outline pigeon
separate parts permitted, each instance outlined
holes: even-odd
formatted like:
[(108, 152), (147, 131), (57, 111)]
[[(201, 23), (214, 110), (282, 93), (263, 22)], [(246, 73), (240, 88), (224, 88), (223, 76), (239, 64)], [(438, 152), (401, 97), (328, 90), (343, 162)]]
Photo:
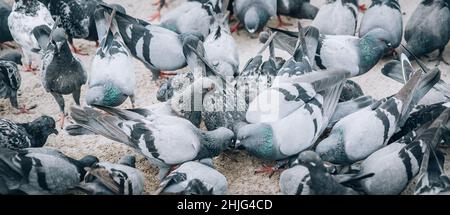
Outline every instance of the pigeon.
[[(183, 53), (183, 43), (181, 40), (181, 35), (160, 26), (155, 25), (151, 25), (143, 20), (137, 19), (117, 11), (115, 18), (120, 35), (121, 34), (125, 44), (128, 48), (133, 56), (144, 63), (144, 65), (152, 71), (154, 81), (158, 78), (162, 71), (171, 71), (186, 67), (186, 58)], [(111, 14), (113, 9), (107, 5), (100, 4), (100, 8)]]
[(71, 189), (75, 188), (83, 178), (86, 172), (84, 168), (92, 165), (99, 161), (95, 156), (86, 156), (79, 160), (68, 157), (55, 149), (49, 148), (28, 148), (15, 151), (7, 148), (0, 148), (0, 194), (14, 194), (43, 195), (55, 194), (60, 195), (65, 194)]
[(283, 195), (309, 195), (313, 193), (309, 185), (311, 183), (311, 179), (309, 171), (305, 166), (301, 165), (296, 165), (292, 167), (283, 171), (280, 176), (279, 184), (280, 190)]
[[(274, 82), (271, 87), (266, 90), (261, 92), (250, 104), (246, 115), (246, 121), (250, 123), (239, 128), (237, 135), (236, 147), (242, 146), (251, 154), (259, 158), (267, 160), (282, 160), (299, 153), (304, 150), (312, 146), (325, 129), (337, 105), (342, 86), (349, 74), (348, 72), (340, 71), (334, 71), (320, 72), (312, 71), (309, 59), (307, 45), (300, 25), (299, 42), (294, 55), (290, 60), (292, 63), (286, 62), (280, 70), (278, 76), (278, 81)], [(290, 128), (302, 127), (301, 132), (294, 131)], [(283, 68), (293, 67), (297, 69), (285, 69)], [(299, 56), (303, 56), (301, 61)], [(293, 139), (298, 141), (292, 142)], [(281, 78), (279, 74), (283, 74)]]
[(14, 40), (10, 32), (8, 24), (8, 18), (11, 12), (12, 8), (11, 6), (6, 3), (2, 0), (0, 0), (0, 45), (3, 45), (3, 43), (12, 41)]
[[(260, 109), (252, 109), (251, 103), (246, 116), (247, 122), (253, 123), (242, 127), (238, 129), (236, 146), (242, 146), (253, 155), (259, 158), (267, 160), (281, 160), (298, 153), (312, 146), (317, 139), (325, 129), (336, 107), (346, 75), (345, 72), (314, 72), (297, 77), (294, 83), (288, 83), (280, 84), (276, 87), (272, 86), (269, 90), (260, 94), (252, 103), (259, 104)], [(271, 96), (272, 99), (270, 104), (263, 98)], [(293, 129), (298, 127), (302, 128), (300, 131)]]
[(42, 147), (46, 142), (49, 135), (54, 134), (58, 134), (58, 132), (55, 128), (55, 122), (53, 118), (44, 115), (30, 122), (24, 123), (17, 123), (12, 121), (8, 119), (0, 119), (0, 148), (6, 148), (15, 150), (20, 149), (34, 147)]
[(37, 54), (33, 52), (40, 47), (36, 40), (32, 32), (36, 27), (41, 26), (46, 26), (51, 29), (54, 25), (54, 21), (49, 11), (43, 4), (36, 0), (16, 0), (12, 8), (12, 11), (8, 18), (8, 24), (10, 32), (14, 39), (22, 48), (22, 50), (26, 59), (25, 71), (31, 72), (36, 70), (37, 68), (32, 67), (32, 61), (38, 58)]
[(171, 194), (194, 195), (222, 195), (226, 194), (228, 185), (227, 180), (224, 175), (223, 175), (212, 167), (197, 161), (191, 161), (183, 164), (173, 171), (161, 181), (160, 186), (156, 192), (156, 194)]
[(311, 25), (319, 29), (320, 33), (326, 35), (348, 35), (352, 36), (356, 34), (355, 33), (357, 25), (358, 5), (357, 0), (327, 0), (325, 5), (320, 8)]
[[(418, 102), (432, 87), (440, 79), (440, 72), (438, 69), (423, 75), (420, 70), (416, 71), (408, 82), (394, 95), (381, 100), (370, 106), (347, 116), (340, 120), (333, 128), (329, 136), (318, 144), (316, 150), (323, 160), (338, 164), (351, 164), (357, 161), (365, 159), (374, 152), (387, 144), (391, 136), (402, 127), (409, 116), (412, 109)], [(405, 55), (402, 55), (402, 60), (403, 70), (413, 71), (413, 69)]]
[(341, 102), (343, 102), (358, 98), (364, 95), (362, 88), (355, 82), (351, 80), (347, 80), (344, 84), (343, 88), (342, 93), (339, 100)]
[(439, 54), (437, 58), (438, 64), (442, 61), (447, 64), (449, 64), (442, 58), (442, 54), (450, 38), (450, 11), (448, 2), (441, 0), (423, 0), (417, 7), (409, 19), (405, 28), (405, 33), (404, 37), (406, 41), (406, 48), (412, 52), (415, 56), (419, 57), (439, 49)]
[(205, 2), (195, 1), (188, 1), (182, 4), (178, 7), (170, 11), (161, 18), (160, 26), (166, 28), (175, 32), (179, 34), (190, 33), (200, 33), (205, 39), (209, 34), (210, 26), (214, 19), (214, 15), (221, 13), (222, 9), (222, 0), (210, 0)]
[(319, 10), (319, 9), (310, 3), (310, 0), (277, 0), (277, 12), (279, 20), (279, 26), (283, 25), (280, 15), (301, 19), (314, 19)]
[(234, 0), (234, 13), (237, 17), (240, 22), (244, 25), (246, 30), (250, 33), (253, 34), (262, 29), (267, 23), (269, 19), (277, 14), (277, 0)]
[(119, 160), (117, 164), (106, 162), (99, 162), (87, 168), (87, 172), (82, 183), (78, 187), (84, 192), (94, 195), (142, 195), (144, 192), (144, 177), (141, 171), (135, 168), (135, 156), (125, 155)]
[(0, 57), (0, 98), (8, 99), (9, 97), (12, 106), (17, 109), (19, 109), (19, 113), (28, 113), (27, 109), (24, 106), (20, 109), (17, 98), (17, 92), (20, 87), (21, 83), (21, 76), (17, 64), (21, 64), (21, 54), (17, 52), (10, 52)]
[(442, 139), (443, 130), (448, 129), (446, 126), (448, 122), (450, 112), (450, 108), (447, 108), (436, 120), (419, 134), (412, 143), (406, 144), (400, 142), (396, 142), (378, 150), (361, 163), (361, 172), (365, 173), (370, 172), (375, 173), (373, 177), (361, 180), (361, 187), (367, 194), (390, 195), (395, 195), (401, 193), (409, 183), (419, 172), (419, 170), (424, 158), (424, 152), (435, 149)]
[(210, 27), (210, 34), (206, 37), (204, 42), (205, 54), (206, 59), (212, 64), (219, 73), (226, 77), (236, 77), (239, 72), (239, 58), (238, 49), (236, 43), (234, 39), (231, 35), (229, 26), (228, 25), (227, 16), (223, 15), (222, 17), (216, 17), (214, 22)]
[[(386, 53), (390, 50), (392, 50), (392, 45), (383, 38), (387, 38), (386, 31), (379, 29), (373, 29), (362, 38), (346, 35), (325, 35), (321, 34), (318, 40), (318, 44), (314, 67), (315, 70), (337, 70), (350, 71), (352, 77), (364, 74), (374, 67), (384, 55)], [(271, 28), (274, 32), (279, 32), (274, 40), (276, 46), (291, 53), (294, 49), (297, 40), (298, 34), (297, 32), (293, 32)], [(317, 43), (317, 41), (308, 41), (306, 42), (312, 44)]]
[(59, 19), (58, 27), (64, 28), (68, 37), (68, 41), (74, 52), (74, 53), (78, 54), (87, 55), (81, 51), (73, 45), (73, 38), (86, 38), (89, 34), (89, 27), (90, 17), (81, 2), (77, 0), (60, 0), (56, 1), (52, 0), (38, 0), (46, 5), (51, 14), (54, 19)]
[(108, 138), (127, 145), (144, 155), (151, 163), (159, 167), (159, 179), (162, 179), (168, 172), (171, 166), (183, 163), (188, 161), (217, 156), (230, 145), (235, 134), (227, 128), (219, 128), (213, 131), (204, 132), (200, 130), (187, 120), (179, 117), (159, 115), (150, 120), (142, 116), (129, 111), (112, 108), (108, 108), (110, 114), (104, 116), (97, 110), (87, 107), (83, 109), (73, 106), (71, 115), (75, 122), (94, 133), (99, 134)]
[(101, 27), (97, 27), (96, 29), (107, 28), (107, 32), (99, 32), (99, 38), (101, 38), (101, 44), (97, 51), (93, 60), (89, 81), (89, 88), (86, 94), (86, 103), (89, 105), (95, 104), (99, 105), (116, 107), (120, 105), (129, 97), (134, 108), (135, 101), (134, 96), (134, 92), (136, 85), (136, 81), (133, 60), (130, 52), (124, 43), (118, 30), (116, 21), (111, 16), (106, 22), (105, 15), (102, 10), (99, 10), (97, 15), (104, 18), (100, 18), (96, 19), (98, 25), (105, 25)]
[(50, 29), (46, 26), (39, 26), (33, 29), (33, 33), (37, 39), (43, 52), (41, 68), (43, 85), (47, 92), (51, 93), (59, 106), (61, 114), (60, 118), (61, 124), (61, 129), (64, 125), (65, 113), (65, 103), (62, 95), (72, 94), (74, 100), (77, 105), (80, 105), (80, 96), (81, 86), (85, 84), (87, 80), (87, 74), (85, 69), (80, 60), (72, 54), (72, 53), (67, 42), (67, 36), (63, 28)]
[[(307, 183), (310, 193), (316, 195), (357, 195), (362, 194), (349, 187), (344, 186), (329, 173), (328, 174), (327, 169), (324, 163), (321, 159), (318, 154), (313, 151), (304, 151), (298, 155), (297, 161), (302, 165), (306, 167), (309, 173), (309, 182)], [(369, 173), (356, 177), (354, 175), (355, 179), (350, 179), (353, 180), (363, 178), (372, 177), (374, 173)]]
[(360, 26), (359, 32), (359, 36), (363, 37), (369, 32), (374, 29), (380, 29), (385, 31), (389, 37), (383, 39), (391, 44), (393, 48), (397, 48), (400, 44), (402, 40), (403, 28), (403, 22), (401, 9), (400, 5), (397, 0), (374, 0), (370, 6), (365, 12)]

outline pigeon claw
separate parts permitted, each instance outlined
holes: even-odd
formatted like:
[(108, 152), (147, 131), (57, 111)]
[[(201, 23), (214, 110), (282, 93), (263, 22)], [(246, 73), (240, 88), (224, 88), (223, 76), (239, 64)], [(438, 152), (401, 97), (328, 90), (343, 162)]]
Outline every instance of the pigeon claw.
[(81, 51), (81, 49), (77, 48), (76, 47), (72, 45), (71, 48), (72, 52), (79, 55), (87, 56), (88, 54)]
[(58, 120), (56, 121), (59, 122), (60, 122), (60, 128), (63, 129), (64, 127), (65, 117), (66, 117), (65, 113), (60, 113), (60, 116)]
[(173, 76), (177, 75), (177, 73), (163, 72), (162, 70), (159, 74), (159, 78), (163, 79), (164, 78), (169, 78)]
[(254, 174), (263, 174), (261, 173), (269, 174), (269, 178), (271, 178), (276, 172), (280, 171), (280, 169), (273, 166), (268, 166), (263, 164), (263, 168), (260, 169), (255, 171)]
[(36, 75), (37, 68), (35, 67), (30, 66), (32, 65), (28, 65), (26, 66), (25, 66), (23, 71), (26, 72), (30, 72), (34, 75)]
[(360, 4), (358, 8), (360, 12), (364, 13), (367, 9), (366, 5), (365, 4), (361, 4), (361, 6)]
[(238, 31), (240, 24), (240, 22), (235, 23), (230, 29), (230, 32), (233, 33)]
[(18, 109), (18, 111), (14, 113), (15, 115), (26, 114), (31, 114), (33, 113), (28, 110), (35, 108), (34, 107), (26, 108), (26, 107), (24, 104), (22, 107)]
[(152, 14), (149, 18), (149, 21), (160, 20), (161, 14), (160, 10), (157, 10), (156, 12)]

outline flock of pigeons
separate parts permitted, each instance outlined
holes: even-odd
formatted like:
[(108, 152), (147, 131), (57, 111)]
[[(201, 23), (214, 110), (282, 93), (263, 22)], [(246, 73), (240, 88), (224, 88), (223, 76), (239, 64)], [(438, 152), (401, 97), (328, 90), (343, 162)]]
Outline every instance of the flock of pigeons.
[[(120, 5), (110, 5), (99, 0), (16, 0), (12, 7), (0, 0), (0, 43), (5, 46), (19, 45), (25, 58), (23, 67), (25, 71), (40, 72), (43, 86), (54, 97), (61, 110), (60, 122), (63, 129), (66, 113), (63, 95), (72, 94), (77, 106), (70, 107), (70, 114), (75, 123), (64, 128), (71, 135), (100, 135), (133, 148), (159, 169), (160, 186), (155, 194), (227, 194), (227, 178), (214, 168), (212, 158), (231, 150), (245, 150), (250, 154), (263, 160), (278, 161), (274, 167), (266, 167), (256, 172), (269, 174), (282, 169), (279, 184), (283, 194), (399, 194), (417, 177), (415, 194), (450, 194), (450, 179), (444, 172), (444, 154), (439, 150), (440, 144), (449, 144), (450, 104), (445, 101), (429, 105), (418, 105), (419, 101), (433, 88), (446, 98), (450, 98), (450, 87), (440, 79), (440, 69), (426, 67), (419, 58), (439, 49), (438, 62), (444, 61), (441, 55), (450, 38), (450, 0), (422, 0), (406, 25), (404, 36), (406, 44), (402, 46), (403, 28), (401, 7), (397, 0), (374, 0), (368, 8), (354, 0), (329, 0), (319, 9), (305, 0), (189, 0), (163, 15), (159, 12), (167, 1), (159, 0), (159, 10), (150, 19), (162, 18), (158, 26), (133, 17)], [(44, 146), (49, 135), (58, 134), (56, 122), (52, 117), (42, 116), (28, 124), (0, 118), (0, 194), (62, 194), (71, 193), (104, 194), (144, 194), (144, 176), (135, 166), (135, 157), (126, 155), (117, 163), (102, 162), (93, 155), (78, 160), (71, 158), (56, 150)], [(405, 85), (396, 93), (379, 101), (364, 95), (360, 87), (348, 78), (364, 75), (386, 56), (394, 59), (383, 66), (381, 73)], [(17, 100), (21, 80), (18, 64), (22, 65), (21, 53), (12, 51), (0, 57), (0, 96), (11, 101), (18, 114), (29, 110)], [(153, 80), (167, 76), (157, 93), (159, 103), (146, 107), (134, 108), (136, 81), (133, 58), (140, 60), (153, 74)], [(231, 33), (242, 25), (251, 34), (259, 33), (259, 39), (263, 44), (260, 51), (239, 70), (238, 48)], [(99, 42), (89, 74), (75, 54), (85, 54), (73, 44), (74, 37)], [(280, 15), (314, 20), (310, 26), (304, 27), (298, 22), (298, 33), (265, 26), (271, 17), (278, 16), (280, 26), (286, 25)], [(80, 107), (80, 89), (87, 83), (86, 106)], [(275, 50), (285, 50), (290, 56), (287, 60), (277, 56)], [(116, 108), (128, 99), (132, 102), (133, 109)], [(365, 13), (357, 33), (357, 13)], [(171, 72), (187, 66), (189, 72), (179, 73)], [(421, 68), (414, 68), (409, 61), (415, 60)], [(230, 29), (229, 19), (237, 19)], [(269, 58), (262, 58), (268, 48)]]

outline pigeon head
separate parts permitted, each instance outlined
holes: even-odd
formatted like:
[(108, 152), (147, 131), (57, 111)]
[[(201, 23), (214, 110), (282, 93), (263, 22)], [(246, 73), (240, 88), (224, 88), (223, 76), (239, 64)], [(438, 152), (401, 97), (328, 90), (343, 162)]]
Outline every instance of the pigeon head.
[(96, 156), (88, 155), (86, 156), (85, 156), (79, 160), (78, 160), (80, 164), (80, 166), (84, 168), (85, 167), (91, 167), (99, 162), (99, 160)]
[(202, 145), (206, 147), (210, 152), (213, 157), (218, 155), (223, 151), (229, 148), (232, 144), (235, 137), (234, 133), (229, 129), (224, 127), (220, 127), (215, 130), (205, 132), (202, 141)]
[(244, 23), (246, 30), (252, 34), (256, 33), (259, 30), (263, 28), (269, 19), (270, 17), (266, 10), (253, 6), (255, 7), (251, 7), (245, 12), (244, 19)]
[(321, 169), (326, 172), (326, 168), (322, 160), (321, 159), (318, 154), (313, 151), (307, 150), (309, 151), (304, 151), (299, 154), (297, 159), (298, 163), (308, 168), (308, 169), (312, 168), (317, 169)]
[(57, 46), (56, 47), (58, 51), (59, 52), (66, 43), (67, 45), (67, 36), (64, 29), (62, 28), (57, 28), (51, 33), (52, 43)]
[(344, 150), (344, 139), (339, 129), (333, 129), (332, 133), (325, 139), (323, 140), (317, 145), (316, 149), (316, 153), (318, 153), (322, 160), (327, 161), (332, 163), (345, 164), (349, 163), (349, 161)]
[(122, 157), (118, 162), (120, 164), (125, 165), (130, 167), (135, 168), (136, 159), (135, 156), (131, 155), (126, 155)]
[(88, 90), (86, 94), (86, 101), (88, 105), (98, 105), (114, 107), (119, 105), (123, 103), (127, 98), (128, 96), (122, 93), (122, 91), (112, 84), (106, 84), (104, 85), (94, 86), (88, 89)]
[(364, 37), (366, 37), (376, 39), (377, 42), (379, 42), (379, 44), (385, 48), (389, 49), (393, 49), (392, 44), (390, 41), (393, 41), (392, 34), (383, 29), (379, 28), (377, 28), (368, 32)]
[(22, 57), (21, 53), (20, 53), (16, 51), (12, 51), (10, 52), (9, 52), (0, 57), (0, 60), (11, 61), (19, 65), (22, 65)]
[(56, 129), (56, 125), (55, 121), (52, 117), (46, 116), (45, 115), (38, 118), (31, 122), (30, 123), (22, 124), (25, 128), (28, 133), (33, 137), (32, 140), (31, 147), (41, 147), (46, 143), (47, 139), (50, 134), (58, 134), (58, 132)]
[(260, 158), (265, 159), (269, 158), (269, 157), (273, 156), (273, 150), (274, 146), (273, 133), (271, 126), (267, 124), (263, 123), (256, 124), (250, 124), (243, 126), (238, 130), (237, 139), (236, 143), (235, 148), (243, 147), (251, 154)]

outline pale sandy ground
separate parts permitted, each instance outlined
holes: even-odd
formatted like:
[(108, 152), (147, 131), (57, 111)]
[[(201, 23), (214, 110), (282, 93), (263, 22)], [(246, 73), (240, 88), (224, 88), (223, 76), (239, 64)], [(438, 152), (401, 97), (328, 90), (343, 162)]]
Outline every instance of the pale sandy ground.
[[(244, 152), (240, 152), (236, 155), (237, 163), (221, 155), (215, 159), (215, 164), (218, 170), (226, 176), (229, 184), (229, 194), (280, 194), (278, 183), (279, 173), (270, 178), (266, 175), (254, 175), (254, 170), (262, 167), (263, 161), (249, 156)], [(115, 162), (123, 155), (134, 152), (129, 148), (121, 144), (99, 136), (72, 137), (63, 131), (59, 135), (50, 137), (46, 146), (57, 148), (68, 155), (77, 158), (90, 154), (97, 156), (102, 160)], [(8, 118), (20, 122), (30, 121), (43, 114), (58, 118), (58, 107), (52, 96), (46, 92), (41, 85), (40, 76), (22, 72), (22, 84), (20, 91), (19, 102), (28, 106), (38, 104), (37, 108), (33, 110), (33, 114), (15, 116), (8, 100), (1, 100), (0, 105), (4, 110), (0, 112), (0, 117)], [(379, 99), (394, 93), (399, 89), (401, 85), (383, 76), (380, 71), (385, 62), (390, 59), (384, 59), (379, 63), (368, 73), (353, 80), (361, 85), (365, 93)], [(136, 68), (138, 84), (136, 94), (138, 107), (152, 104), (157, 102), (155, 95), (157, 89), (155, 83), (151, 81), (151, 73), (136, 59)], [(105, 0), (109, 3), (118, 3), (124, 6), (129, 14), (138, 18), (147, 19), (155, 10), (151, 0)], [(241, 66), (260, 49), (261, 44), (255, 39), (251, 39), (247, 33), (242, 30), (234, 35), (239, 48)], [(145, 175), (146, 192), (150, 193), (156, 189), (158, 182), (156, 177), (157, 169), (149, 164), (142, 155), (137, 155), (137, 166)], [(82, 60), (89, 72), (95, 48), (95, 43), (76, 39), (76, 45), (88, 51), (89, 56), (77, 56)], [(399, 0), (404, 14), (404, 25), (420, 0)], [(441, 64), (442, 77), (445, 81), (450, 82), (450, 77), (448, 77), (449, 66)], [(66, 110), (74, 103), (71, 96), (65, 96), (66, 102)], [(168, 8), (163, 9), (163, 13), (176, 6), (180, 0), (172, 1)], [(321, 6), (326, 0), (311, 0), (314, 5)], [(449, 48), (444, 55), (446, 59), (450, 58)], [(423, 100), (429, 101), (434, 100), (434, 96), (429, 96)], [(360, 2), (370, 6), (370, 0), (365, 0)], [(274, 18), (269, 24), (273, 26), (277, 23)], [(446, 168), (449, 173), (450, 162), (446, 162)], [(128, 101), (121, 107), (131, 107)], [(302, 20), (303, 25), (308, 25), (310, 21)], [(82, 92), (82, 98), (84, 98), (85, 85)], [(295, 24), (295, 19), (289, 21)], [(429, 62), (430, 67), (435, 62)], [(410, 190), (403, 193), (410, 193)], [(66, 120), (67, 124), (71, 120)]]

